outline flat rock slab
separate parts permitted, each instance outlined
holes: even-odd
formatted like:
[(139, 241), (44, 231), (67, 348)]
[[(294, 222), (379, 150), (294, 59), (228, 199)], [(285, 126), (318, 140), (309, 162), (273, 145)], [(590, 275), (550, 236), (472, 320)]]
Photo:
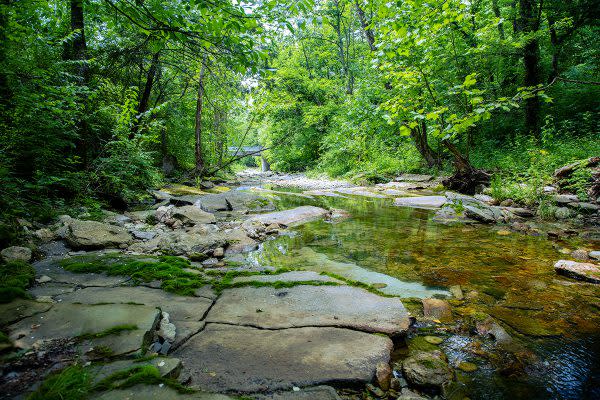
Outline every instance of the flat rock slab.
[(22, 299), (16, 299), (11, 302), (4, 304), (0, 304), (0, 326), (4, 326), (24, 318), (30, 317), (34, 315), (48, 311), (52, 306), (52, 304), (44, 303)]
[(397, 198), (393, 201), (395, 206), (411, 207), (420, 208), (429, 208), (433, 209), (442, 207), (448, 200), (445, 196), (419, 196), (415, 197), (405, 197)]
[(233, 400), (233, 398), (221, 394), (205, 393), (201, 392), (188, 394), (180, 394), (177, 391), (166, 386), (152, 385), (137, 385), (127, 389), (114, 390), (100, 394), (91, 398), (94, 400), (147, 400), (151, 399), (162, 400)]
[(223, 323), (252, 326), (271, 329), (312, 326), (324, 326), (347, 327), (368, 332), (378, 332), (394, 335), (406, 332), (409, 326), (408, 312), (398, 298), (381, 297), (359, 288), (347, 286), (315, 286), (302, 285), (289, 288), (277, 289), (270, 287), (253, 288), (245, 287), (226, 290), (217, 301), (207, 316), (207, 322)]
[(600, 284), (600, 267), (594, 264), (578, 262), (566, 260), (559, 260), (554, 266), (557, 273), (575, 279), (593, 283)]
[(344, 194), (358, 196), (374, 198), (386, 198), (386, 196), (378, 193), (375, 193), (369, 190), (369, 188), (363, 187), (356, 187), (352, 188), (341, 188), (335, 189), (336, 192)]
[(102, 287), (106, 287), (119, 285), (129, 280), (129, 277), (115, 276), (108, 276), (103, 274), (91, 273), (72, 273), (63, 269), (56, 260), (47, 259), (33, 264), (33, 266), (36, 271), (36, 275), (38, 278), (44, 275), (49, 276), (52, 280), (52, 284), (59, 283), (70, 284), (76, 286), (88, 287), (93, 286)]
[(311, 206), (302, 206), (296, 208), (282, 211), (258, 215), (253, 216), (245, 222), (252, 222), (257, 221), (266, 225), (277, 224), (288, 226), (298, 225), (319, 219), (325, 217), (329, 211), (319, 207)]
[(266, 395), (261, 395), (255, 396), (255, 400), (341, 400), (334, 388), (325, 385), (321, 386), (302, 388), (296, 388), (300, 390), (295, 390), (275, 393)]
[(381, 362), (388, 363), (393, 346), (392, 341), (387, 337), (338, 328), (318, 328), (312, 327), (275, 330), (264, 330), (246, 327), (212, 324), (207, 324), (206, 328), (200, 333), (192, 338), (175, 352), (193, 378), (192, 385), (205, 390), (226, 392), (231, 391), (247, 393), (283, 390), (289, 390), (296, 386), (300, 387), (335, 383), (346, 384), (370, 382), (374, 377), (377, 364)]
[(70, 293), (55, 297), (63, 303), (77, 303), (88, 304), (111, 303), (126, 303), (131, 302), (159, 308), (169, 313), (171, 321), (184, 320), (197, 321), (201, 320), (213, 302), (210, 299), (202, 297), (193, 297), (181, 296), (165, 292), (159, 289), (154, 289), (146, 287), (124, 287), (98, 288), (94, 287), (86, 288)]
[(233, 279), (233, 283), (248, 282), (256, 281), (259, 282), (275, 282), (279, 281), (284, 282), (305, 282), (309, 281), (324, 282), (343, 283), (342, 281), (313, 271), (292, 271), (284, 273), (269, 275), (261, 275), (241, 276)]
[[(87, 334), (103, 332), (115, 327), (126, 325), (137, 325), (137, 330), (125, 332), (139, 335), (141, 339), (156, 326), (159, 315), (159, 310), (153, 307), (124, 304), (97, 305), (93, 306), (78, 304), (55, 304), (46, 312), (28, 317), (8, 327), (10, 338), (14, 341), (16, 346), (23, 348), (30, 348), (36, 341), (60, 338), (72, 338)], [(108, 347), (112, 335), (108, 335), (98, 340)], [(118, 348), (110, 347), (117, 353), (129, 353)], [(129, 349), (130, 343), (123, 343)], [(137, 345), (137, 349), (142, 345), (141, 341)], [(112, 344), (119, 345), (118, 341)]]

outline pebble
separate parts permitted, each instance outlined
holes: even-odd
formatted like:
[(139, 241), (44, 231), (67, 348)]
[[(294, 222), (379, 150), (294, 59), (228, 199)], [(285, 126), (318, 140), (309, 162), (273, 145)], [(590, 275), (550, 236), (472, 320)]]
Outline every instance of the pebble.
[(596, 260), (600, 260), (600, 251), (592, 251), (587, 255), (591, 258)]
[(377, 397), (381, 397), (379, 398), (385, 397), (385, 392), (381, 389), (371, 384), (367, 384), (366, 387), (368, 391)]
[(461, 362), (458, 364), (458, 368), (463, 371), (466, 372), (473, 372), (477, 370), (477, 365), (474, 364), (469, 362)]
[(434, 345), (438, 345), (441, 344), (444, 340), (445, 339), (435, 336), (425, 336), (424, 339), (427, 342)]

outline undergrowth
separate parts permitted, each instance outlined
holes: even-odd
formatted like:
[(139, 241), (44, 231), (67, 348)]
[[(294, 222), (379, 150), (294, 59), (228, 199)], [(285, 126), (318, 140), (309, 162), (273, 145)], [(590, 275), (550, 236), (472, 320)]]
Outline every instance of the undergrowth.
[(10, 302), (16, 298), (29, 298), (30, 296), (26, 293), (26, 289), (33, 283), (35, 276), (35, 271), (31, 265), (22, 261), (14, 261), (0, 264), (0, 303), (6, 303)]

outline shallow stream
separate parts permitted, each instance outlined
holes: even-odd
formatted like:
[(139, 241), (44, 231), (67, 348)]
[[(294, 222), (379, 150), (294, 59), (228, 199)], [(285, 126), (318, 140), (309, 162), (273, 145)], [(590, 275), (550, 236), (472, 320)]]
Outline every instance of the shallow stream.
[[(291, 229), (289, 234), (264, 243), (259, 250), (250, 254), (250, 260), (257, 264), (332, 272), (350, 279), (372, 284), (385, 293), (407, 298), (407, 303), (418, 304), (414, 298), (447, 297), (452, 305), (456, 320), (454, 324), (436, 326), (422, 325), (408, 337), (407, 348), (400, 348), (397, 353), (400, 358), (412, 348), (435, 347), (421, 340), (423, 334), (434, 334), (445, 339), (440, 346), (447, 354), (452, 365), (467, 361), (477, 365), (477, 371), (468, 373), (457, 370), (459, 386), (456, 398), (487, 399), (600, 399), (600, 285), (582, 283), (555, 275), (553, 265), (557, 260), (567, 257), (566, 252), (580, 247), (598, 248), (600, 243), (554, 242), (546, 239), (507, 231), (507, 227), (463, 224), (447, 225), (432, 221), (433, 211), (419, 209), (394, 207), (390, 199), (373, 199), (357, 196), (345, 198), (321, 197), (313, 199), (290, 195), (278, 195), (277, 204), (280, 209), (304, 205), (313, 205), (347, 210), (352, 217), (335, 222), (316, 221)], [(501, 346), (476, 334), (463, 322), (487, 314), (499, 321), (512, 337), (512, 342)], [(466, 298), (461, 301), (452, 298), (448, 288), (459, 284)]]

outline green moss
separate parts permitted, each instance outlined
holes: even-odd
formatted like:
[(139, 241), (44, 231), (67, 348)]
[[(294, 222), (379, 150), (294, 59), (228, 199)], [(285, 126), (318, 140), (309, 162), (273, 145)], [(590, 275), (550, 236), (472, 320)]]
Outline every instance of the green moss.
[(50, 375), (34, 393), (27, 397), (28, 400), (77, 400), (87, 398), (91, 389), (92, 378), (89, 372), (83, 367), (79, 365), (73, 365), (57, 373)]
[(94, 333), (89, 333), (83, 334), (78, 336), (78, 339), (85, 340), (100, 338), (112, 335), (120, 334), (121, 332), (130, 331), (138, 329), (137, 325), (129, 324), (125, 324), (123, 325), (118, 325), (100, 332)]
[(24, 291), (33, 283), (35, 276), (35, 271), (31, 265), (22, 261), (14, 261), (12, 262), (4, 263), (0, 264), (0, 303), (6, 303), (10, 302), (16, 298), (27, 298), (31, 297)]
[(10, 341), (8, 337), (5, 333), (0, 331), (0, 343), (10, 343)]
[(194, 291), (207, 283), (201, 276), (184, 270), (191, 267), (190, 261), (180, 257), (170, 256), (148, 257), (127, 257), (120, 255), (111, 254), (102, 256), (79, 256), (62, 260), (61, 264), (66, 270), (77, 273), (105, 273), (109, 275), (130, 276), (134, 282), (148, 282), (156, 280), (161, 281), (161, 288), (166, 291), (182, 295), (193, 295)]
[(374, 294), (384, 297), (398, 297), (394, 295), (387, 294), (370, 285), (366, 283), (349, 279), (337, 274), (323, 271), (319, 275), (327, 276), (341, 281), (350, 286), (358, 287), (366, 290)]
[(193, 393), (193, 390), (182, 385), (178, 382), (176, 380), (162, 377), (159, 370), (155, 366), (149, 365), (143, 365), (141, 366), (136, 366), (126, 370), (116, 372), (98, 383), (93, 389), (96, 391), (102, 391), (126, 388), (140, 384), (154, 385), (163, 384), (175, 390), (180, 393)]
[(88, 355), (93, 356), (96, 358), (106, 358), (111, 357), (114, 353), (114, 352), (110, 347), (102, 345), (98, 345), (100, 346), (95, 346), (92, 350), (88, 352)]

